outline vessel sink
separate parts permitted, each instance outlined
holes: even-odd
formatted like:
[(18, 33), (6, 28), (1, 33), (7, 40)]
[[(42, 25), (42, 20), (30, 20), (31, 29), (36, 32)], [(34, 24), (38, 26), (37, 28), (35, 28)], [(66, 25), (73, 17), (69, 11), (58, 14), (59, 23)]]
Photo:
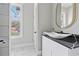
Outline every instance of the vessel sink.
[(70, 36), (72, 34), (65, 34), (53, 32), (44, 32), (44, 34), (46, 34), (51, 37), (56, 38), (64, 38)]

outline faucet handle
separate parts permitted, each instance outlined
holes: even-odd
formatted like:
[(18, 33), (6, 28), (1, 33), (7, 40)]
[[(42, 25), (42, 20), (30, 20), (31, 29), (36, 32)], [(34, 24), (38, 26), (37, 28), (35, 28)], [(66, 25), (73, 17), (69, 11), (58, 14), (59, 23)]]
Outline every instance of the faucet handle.
[(0, 40), (0, 42), (5, 43), (7, 43), (3, 41), (5, 40)]
[(5, 40), (0, 40), (0, 42), (3, 42)]

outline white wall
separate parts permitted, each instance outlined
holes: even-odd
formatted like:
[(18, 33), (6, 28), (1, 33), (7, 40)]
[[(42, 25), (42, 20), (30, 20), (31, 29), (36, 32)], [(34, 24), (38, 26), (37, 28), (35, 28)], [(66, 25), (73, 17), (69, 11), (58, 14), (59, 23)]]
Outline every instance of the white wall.
[(25, 4), (24, 5), (24, 37), (25, 41), (23, 42), (28, 43), (32, 43), (33, 41), (33, 26), (34, 14), (34, 4), (32, 3), (27, 4), (29, 3)]
[(51, 11), (52, 9), (51, 16), (52, 14), (51, 19), (51, 23), (52, 31), (61, 31), (61, 29), (57, 27), (56, 22), (56, 18), (59, 19), (60, 19), (60, 12), (60, 8), (58, 8), (59, 10), (58, 11), (59, 13), (57, 14), (58, 18), (56, 16), (56, 7), (57, 3), (52, 3), (51, 8), (52, 8)]
[(39, 36), (38, 43), (38, 50), (41, 51), (42, 47), (42, 33), (44, 32), (51, 31), (51, 20), (50, 22), (51, 18), (51, 4), (47, 3), (39, 3), (38, 6), (38, 23), (39, 21), (38, 26), (38, 38)]

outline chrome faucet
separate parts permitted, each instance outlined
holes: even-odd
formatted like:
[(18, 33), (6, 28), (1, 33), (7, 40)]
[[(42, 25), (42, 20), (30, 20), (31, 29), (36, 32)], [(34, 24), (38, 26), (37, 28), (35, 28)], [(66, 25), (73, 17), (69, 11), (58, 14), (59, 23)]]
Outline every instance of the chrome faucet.
[(72, 49), (75, 47), (78, 42), (75, 34), (73, 34), (75, 40), (76, 40), (72, 47)]
[(3, 44), (7, 43), (3, 41), (5, 40), (0, 40), (0, 42), (2, 42)]

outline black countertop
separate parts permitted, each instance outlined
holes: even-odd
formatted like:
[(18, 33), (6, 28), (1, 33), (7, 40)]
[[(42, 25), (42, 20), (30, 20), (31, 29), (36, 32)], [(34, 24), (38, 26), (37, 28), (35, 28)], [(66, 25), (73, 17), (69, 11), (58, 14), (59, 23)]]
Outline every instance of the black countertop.
[[(65, 38), (59, 39), (59, 38), (56, 39), (56, 38), (51, 37), (50, 36), (45, 34), (43, 36), (44, 36), (66, 47), (68, 47), (69, 49), (74, 49), (79, 47), (79, 40), (78, 40), (78, 42), (76, 43), (76, 40), (74, 39), (74, 36), (71, 35), (71, 36), (69, 36)], [(77, 37), (77, 39), (79, 39), (79, 36), (76, 36)], [(75, 43), (76, 43), (76, 44)], [(75, 44), (75, 45), (74, 44)], [(74, 45), (74, 46), (73, 46)]]

